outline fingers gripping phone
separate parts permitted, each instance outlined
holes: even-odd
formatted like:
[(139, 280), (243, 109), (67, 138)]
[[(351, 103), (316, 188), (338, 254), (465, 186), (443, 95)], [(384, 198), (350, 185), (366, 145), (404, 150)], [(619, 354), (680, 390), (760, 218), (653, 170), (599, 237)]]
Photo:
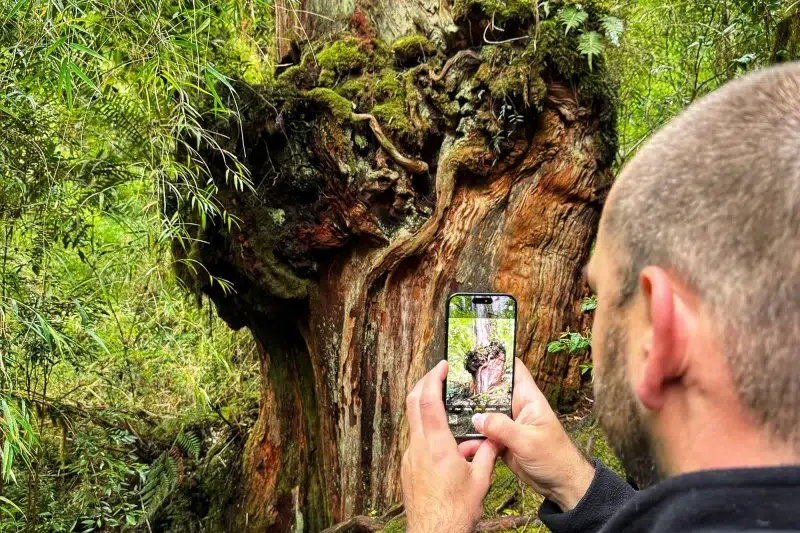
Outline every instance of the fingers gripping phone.
[(476, 413), (500, 412), (512, 416), (511, 404), (513, 393), (517, 304), (515, 299), (509, 294), (486, 293), (455, 293), (448, 298), (446, 312), (446, 330), (445, 355), (449, 368), (444, 389), (444, 404), (450, 428), (457, 440), (484, 437), (474, 429), (471, 418)]

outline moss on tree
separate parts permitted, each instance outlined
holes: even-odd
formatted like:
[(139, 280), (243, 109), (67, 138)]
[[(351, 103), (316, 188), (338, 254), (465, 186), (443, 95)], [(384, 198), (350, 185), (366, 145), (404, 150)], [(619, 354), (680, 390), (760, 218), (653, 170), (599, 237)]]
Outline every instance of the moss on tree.
[(435, 48), (428, 38), (423, 35), (417, 34), (413, 34), (397, 39), (392, 45), (392, 49), (399, 63), (403, 64), (407, 64), (415, 60), (429, 56), (435, 52)]
[(513, 19), (519, 22), (524, 22), (533, 18), (535, 11), (539, 6), (538, 0), (455, 0), (453, 7), (453, 13), (455, 18), (464, 18), (475, 12), (481, 13), (490, 16), (494, 16), (502, 20), (506, 20)]
[(372, 114), (383, 124), (385, 128), (398, 134), (409, 133), (411, 128), (406, 107), (401, 99), (394, 99), (385, 103), (377, 105), (372, 109)]
[(354, 38), (343, 39), (332, 43), (317, 54), (317, 60), (322, 67), (336, 74), (346, 74), (354, 70), (360, 69), (365, 64), (365, 58), (358, 46), (358, 41)]
[(349, 100), (338, 94), (331, 89), (318, 87), (307, 92), (306, 97), (312, 101), (331, 111), (336, 118), (343, 121), (349, 119), (353, 111), (353, 103)]

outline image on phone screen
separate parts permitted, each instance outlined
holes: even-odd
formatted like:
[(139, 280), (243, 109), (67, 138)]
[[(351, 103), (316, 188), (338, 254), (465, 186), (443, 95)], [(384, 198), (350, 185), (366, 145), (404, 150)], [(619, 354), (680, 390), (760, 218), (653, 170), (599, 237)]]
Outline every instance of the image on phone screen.
[(501, 412), (511, 416), (515, 348), (516, 302), (512, 296), (504, 294), (453, 294), (447, 301), (447, 332), (446, 353), (449, 369), (445, 385), (445, 407), (449, 425), (455, 437), (481, 437), (470, 420), (475, 413)]

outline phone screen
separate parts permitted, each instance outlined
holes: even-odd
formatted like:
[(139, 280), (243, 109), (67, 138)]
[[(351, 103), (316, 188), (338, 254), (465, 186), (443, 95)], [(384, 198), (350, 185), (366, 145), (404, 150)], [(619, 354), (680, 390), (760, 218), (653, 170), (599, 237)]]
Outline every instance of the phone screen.
[(447, 338), (446, 353), (449, 369), (445, 385), (445, 406), (450, 427), (455, 437), (480, 437), (479, 433), (474, 429), (471, 419), (476, 412), (502, 412), (511, 416), (515, 348), (516, 302), (512, 296), (501, 294), (456, 294), (449, 297), (447, 312)]

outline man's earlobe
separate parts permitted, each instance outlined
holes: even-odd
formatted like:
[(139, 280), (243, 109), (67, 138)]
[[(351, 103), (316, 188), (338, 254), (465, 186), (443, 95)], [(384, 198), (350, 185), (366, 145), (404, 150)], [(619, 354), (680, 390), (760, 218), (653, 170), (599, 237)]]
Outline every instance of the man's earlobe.
[(659, 409), (663, 404), (667, 385), (680, 377), (684, 371), (685, 351), (684, 319), (682, 306), (678, 305), (678, 299), (673, 282), (665, 270), (659, 267), (651, 266), (645, 268), (641, 274), (641, 286), (647, 305), (651, 331), (651, 336), (646, 347), (646, 355), (639, 381), (636, 387), (636, 393), (643, 405), (647, 408), (653, 410)]

